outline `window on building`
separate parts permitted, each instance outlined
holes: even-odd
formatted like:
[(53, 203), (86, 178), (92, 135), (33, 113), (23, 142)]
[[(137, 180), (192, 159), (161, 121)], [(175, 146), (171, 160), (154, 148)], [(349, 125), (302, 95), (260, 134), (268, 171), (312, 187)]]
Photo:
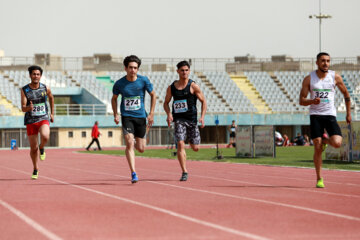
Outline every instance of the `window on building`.
[(71, 138), (73, 138), (73, 131), (69, 131), (68, 133), (68, 137)]
[(108, 131), (108, 137), (111, 138), (113, 137), (113, 132), (112, 131)]
[(86, 131), (82, 131), (82, 138), (86, 138)]

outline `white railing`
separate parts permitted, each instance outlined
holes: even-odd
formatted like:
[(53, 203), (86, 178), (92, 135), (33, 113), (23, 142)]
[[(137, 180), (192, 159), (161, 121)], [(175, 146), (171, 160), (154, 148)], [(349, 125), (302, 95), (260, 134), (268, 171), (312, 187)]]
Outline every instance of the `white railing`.
[(54, 107), (54, 114), (57, 115), (108, 115), (106, 107), (106, 105), (102, 104), (55, 104)]

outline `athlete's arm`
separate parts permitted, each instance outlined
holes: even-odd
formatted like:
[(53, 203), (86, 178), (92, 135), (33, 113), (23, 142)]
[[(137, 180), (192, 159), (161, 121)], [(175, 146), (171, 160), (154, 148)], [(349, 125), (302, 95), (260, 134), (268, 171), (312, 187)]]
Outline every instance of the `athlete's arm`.
[(119, 115), (117, 111), (117, 103), (118, 95), (113, 94), (111, 101), (113, 112), (114, 118), (114, 122), (117, 124), (119, 124)]
[(49, 87), (47, 87), (47, 95), (49, 99), (50, 107), (50, 121), (53, 122), (54, 122), (54, 96), (53, 96), (51, 91)]
[(346, 110), (347, 114), (346, 115), (346, 119), (347, 123), (351, 123), (352, 119), (351, 114), (351, 106), (350, 95), (345, 85), (341, 76), (337, 74), (335, 74), (335, 83), (336, 85), (342, 93), (344, 97), (345, 101)]
[(204, 119), (207, 108), (207, 103), (205, 97), (200, 88), (197, 84), (193, 83), (192, 82), (191, 86), (193, 89), (194, 94), (195, 94), (201, 103), (201, 116), (199, 120), (199, 123), (201, 123), (201, 127), (202, 129), (205, 125)]
[(172, 97), (171, 91), (171, 87), (170, 85), (167, 89), (165, 98), (163, 106), (165, 113), (166, 111), (167, 116), (167, 120), (166, 120), (168, 124), (168, 128), (169, 126), (170, 128), (171, 122), (173, 122), (173, 117), (170, 110), (169, 105), (170, 102)]
[(33, 105), (31, 101), (30, 100), (30, 104), (31, 105), (27, 106), (27, 99), (23, 91), (23, 89), (21, 89), (21, 108), (23, 112), (28, 112), (33, 110)]
[(154, 90), (150, 93), (149, 94), (151, 98), (151, 103), (150, 112), (147, 118), (148, 122), (148, 127), (151, 127), (154, 121), (154, 113), (156, 102), (156, 94)]
[(319, 104), (320, 102), (320, 98), (310, 99), (307, 98), (307, 96), (310, 90), (310, 82), (311, 78), (309, 74), (308, 76), (304, 78), (302, 85), (302, 88), (300, 92), (299, 100), (299, 104), (305, 106), (307, 106), (313, 104)]

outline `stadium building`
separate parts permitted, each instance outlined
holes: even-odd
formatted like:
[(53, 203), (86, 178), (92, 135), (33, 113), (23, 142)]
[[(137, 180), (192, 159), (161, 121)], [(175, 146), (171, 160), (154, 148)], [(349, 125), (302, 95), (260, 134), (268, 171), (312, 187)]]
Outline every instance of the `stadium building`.
[[(47, 54), (35, 54), (35, 57), (12, 57), (0, 56), (0, 148), (9, 148), (11, 139), (16, 139), (19, 147), (28, 147), (26, 129), (23, 123), (24, 113), (21, 113), (20, 88), (30, 82), (27, 66), (34, 64), (41, 66), (44, 70), (41, 82), (50, 87), (55, 98), (55, 122), (51, 124), (51, 136), (48, 145), (56, 147), (86, 147), (91, 140), (91, 128), (95, 121), (99, 121), (99, 128), (102, 135), (100, 139), (102, 147), (110, 147), (123, 145), (122, 131), (113, 121), (111, 102), (113, 83), (125, 75), (122, 57), (105, 54), (96, 54), (86, 57), (64, 57)], [(191, 64), (192, 73), (190, 78), (199, 84), (208, 102), (208, 107), (205, 123), (206, 127), (201, 130), (202, 144), (215, 143), (217, 135), (220, 143), (227, 143), (228, 137), (227, 128), (234, 119), (237, 125), (274, 125), (277, 131), (288, 135), (291, 140), (297, 133), (310, 134), (308, 108), (298, 105), (298, 99), (302, 81), (316, 66), (314, 58), (296, 59), (286, 55), (280, 55), (265, 59), (260, 59), (250, 56), (241, 56), (230, 59), (226, 58), (200, 59), (202, 58), (187, 59)], [(143, 58), (139, 74), (148, 76), (153, 84), (157, 97), (157, 104), (155, 110), (155, 122), (148, 135), (148, 145), (167, 145), (173, 140), (167, 126), (163, 103), (167, 87), (178, 78), (175, 65), (184, 58)], [(342, 77), (351, 95), (353, 120), (360, 119), (360, 57), (355, 58), (332, 58), (331, 69), (337, 71)], [(335, 98), (339, 121), (345, 120), (345, 104), (341, 93), (337, 89)], [(148, 112), (150, 108), (150, 99), (147, 95), (145, 103)], [(220, 120), (217, 127), (215, 123), (216, 119)], [(214, 134), (217, 128), (218, 134)]]

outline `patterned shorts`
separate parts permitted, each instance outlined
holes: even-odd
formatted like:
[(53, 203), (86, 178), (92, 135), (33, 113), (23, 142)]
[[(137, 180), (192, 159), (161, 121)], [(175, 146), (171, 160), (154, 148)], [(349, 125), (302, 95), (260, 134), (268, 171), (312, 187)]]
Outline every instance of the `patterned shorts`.
[(200, 144), (200, 132), (196, 122), (194, 122), (183, 120), (176, 120), (175, 123), (175, 137), (176, 141), (184, 141), (188, 140), (189, 142), (190, 143), (196, 145)]

